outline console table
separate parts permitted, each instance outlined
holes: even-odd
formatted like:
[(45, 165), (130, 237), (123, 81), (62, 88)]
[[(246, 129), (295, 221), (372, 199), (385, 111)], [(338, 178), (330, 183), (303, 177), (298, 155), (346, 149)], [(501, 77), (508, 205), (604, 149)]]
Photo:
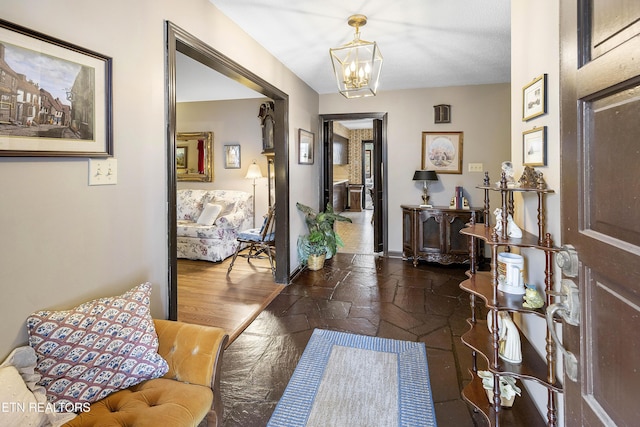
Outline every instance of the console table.
[[(447, 207), (422, 207), (418, 205), (401, 205), (403, 226), (403, 259), (412, 259), (413, 265), (417, 266), (419, 260), (444, 264), (461, 263), (470, 263), (470, 245), (468, 237), (460, 234), (460, 230), (473, 219), (477, 223), (482, 222), (482, 210), (473, 208), (469, 209), (451, 209)], [(474, 260), (475, 265), (480, 261)], [(475, 253), (481, 253), (477, 249)]]

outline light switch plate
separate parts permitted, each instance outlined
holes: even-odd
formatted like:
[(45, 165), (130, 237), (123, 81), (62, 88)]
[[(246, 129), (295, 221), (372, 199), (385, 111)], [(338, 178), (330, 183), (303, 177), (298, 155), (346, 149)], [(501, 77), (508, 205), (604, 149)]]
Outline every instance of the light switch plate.
[(483, 163), (469, 163), (468, 166), (468, 171), (471, 172), (483, 172)]
[(100, 185), (115, 185), (117, 182), (117, 159), (113, 158), (105, 159), (93, 159), (89, 158), (89, 186)]

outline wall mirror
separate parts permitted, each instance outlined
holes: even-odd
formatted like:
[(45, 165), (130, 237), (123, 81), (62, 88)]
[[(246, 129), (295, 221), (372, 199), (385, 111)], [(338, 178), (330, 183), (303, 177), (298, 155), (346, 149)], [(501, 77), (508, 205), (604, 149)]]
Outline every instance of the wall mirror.
[(176, 138), (176, 173), (177, 181), (188, 181), (213, 182), (213, 132), (178, 132)]

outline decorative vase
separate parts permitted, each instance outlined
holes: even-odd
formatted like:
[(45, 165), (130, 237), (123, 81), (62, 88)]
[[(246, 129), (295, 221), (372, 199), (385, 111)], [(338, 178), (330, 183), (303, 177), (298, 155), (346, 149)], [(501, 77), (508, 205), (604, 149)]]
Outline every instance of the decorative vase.
[(317, 254), (311, 254), (308, 256), (307, 265), (309, 269), (309, 270), (316, 271), (322, 269), (324, 265), (324, 263), (326, 256), (325, 254), (315, 255)]

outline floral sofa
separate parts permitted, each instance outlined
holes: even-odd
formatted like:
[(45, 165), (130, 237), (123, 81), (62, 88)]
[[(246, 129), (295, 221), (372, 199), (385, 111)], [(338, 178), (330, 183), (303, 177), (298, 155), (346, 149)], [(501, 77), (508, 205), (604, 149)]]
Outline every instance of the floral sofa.
[(234, 254), (239, 244), (236, 239), (239, 232), (252, 227), (253, 221), (252, 194), (242, 191), (224, 190), (178, 189), (176, 201), (177, 209), (177, 258), (204, 260), (215, 262), (221, 261)]

